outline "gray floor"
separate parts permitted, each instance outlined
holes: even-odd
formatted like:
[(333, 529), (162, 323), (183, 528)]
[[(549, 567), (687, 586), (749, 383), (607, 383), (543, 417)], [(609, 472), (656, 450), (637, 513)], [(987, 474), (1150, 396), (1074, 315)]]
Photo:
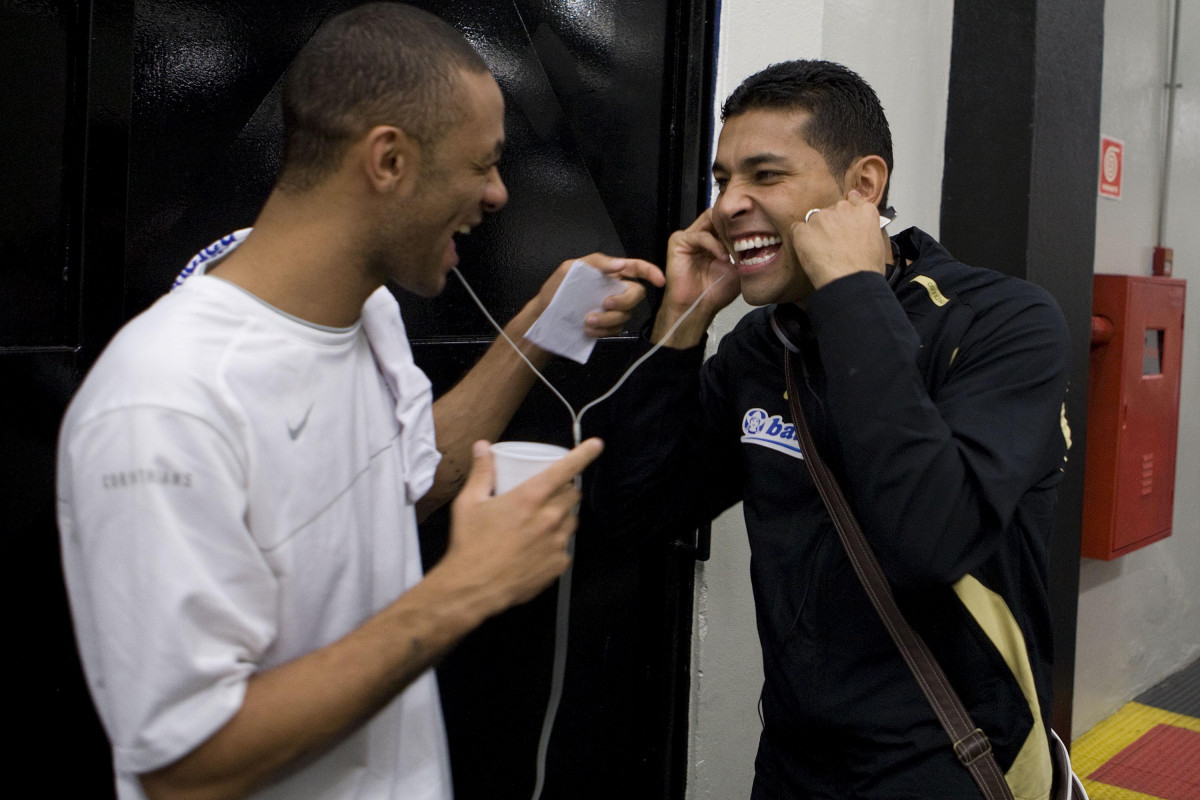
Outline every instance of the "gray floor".
[(1167, 678), (1157, 685), (1135, 698), (1136, 702), (1173, 712), (1200, 718), (1200, 658), (1188, 666)]

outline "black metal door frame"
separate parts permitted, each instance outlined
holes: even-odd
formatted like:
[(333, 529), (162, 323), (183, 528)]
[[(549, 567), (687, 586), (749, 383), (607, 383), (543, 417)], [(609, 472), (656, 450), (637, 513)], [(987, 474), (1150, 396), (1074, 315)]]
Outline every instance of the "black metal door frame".
[(1078, 598), (1092, 280), (1094, 266), (1096, 191), (1102, 66), (1104, 0), (1078, 0), (1068, 3), (1045, 0), (959, 0), (955, 2), (940, 235), (945, 246), (965, 262), (998, 270), (1042, 285), (1054, 295), (1066, 316), (1073, 347), (1066, 410), (1071, 429), (1072, 446), (1055, 513), (1055, 531), (1050, 550), (1049, 591), (1054, 632), (1052, 727), (1070, 742)]

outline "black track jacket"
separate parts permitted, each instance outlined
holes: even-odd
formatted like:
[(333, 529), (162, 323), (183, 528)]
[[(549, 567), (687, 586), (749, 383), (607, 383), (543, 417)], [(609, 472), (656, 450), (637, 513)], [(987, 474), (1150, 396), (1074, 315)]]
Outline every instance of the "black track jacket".
[[(804, 348), (807, 390), (801, 398), (818, 446), (841, 484), (894, 589), (901, 609), (937, 657), (977, 725), (983, 728), (1017, 798), (1046, 798), (1050, 787), (1048, 729), (1052, 648), (1046, 584), (1052, 513), (1070, 439), (1063, 410), (1068, 364), (1068, 334), (1060, 310), (1047, 292), (1027, 282), (961, 264), (926, 234), (914, 228), (893, 237), (908, 264), (886, 278), (873, 272), (849, 275), (820, 288), (803, 305), (812, 330)], [(604, 511), (610, 529), (640, 535), (695, 526), (743, 500), (765, 680), (761, 698), (765, 724), (756, 761), (755, 798), (963, 798), (980, 796), (861, 588), (803, 462), (785, 398), (784, 347), (769, 325), (770, 308), (750, 312), (721, 342), (717, 354), (701, 366), (703, 347), (659, 351), (608, 402), (600, 423), (607, 446), (590, 482), (590, 502)]]

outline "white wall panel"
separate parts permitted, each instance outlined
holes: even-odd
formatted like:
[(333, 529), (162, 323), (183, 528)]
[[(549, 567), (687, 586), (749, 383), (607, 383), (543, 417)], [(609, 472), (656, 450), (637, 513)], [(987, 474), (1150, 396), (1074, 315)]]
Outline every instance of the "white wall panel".
[[(1076, 736), (1105, 718), (1126, 702), (1200, 656), (1200, 386), (1200, 227), (1195, 223), (1200, 213), (1200, 6), (1199, 0), (1182, 0), (1177, 82), (1184, 85), (1177, 93), (1165, 243), (1175, 250), (1174, 277), (1188, 280), (1190, 315), (1186, 313), (1172, 537), (1110, 562), (1086, 560), (1081, 564), (1073, 726)], [(1166, 84), (1169, 46), (1169, 21), (1175, 0), (1106, 0), (1101, 133), (1124, 141), (1122, 199), (1097, 198), (1096, 272), (1149, 275), (1156, 236), (1166, 130)]]

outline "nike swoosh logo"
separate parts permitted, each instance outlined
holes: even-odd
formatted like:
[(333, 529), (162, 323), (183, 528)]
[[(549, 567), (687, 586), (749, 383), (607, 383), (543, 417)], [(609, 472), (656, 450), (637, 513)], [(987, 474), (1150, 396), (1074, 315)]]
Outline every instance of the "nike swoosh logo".
[(296, 426), (287, 425), (288, 434), (291, 440), (296, 440), (306, 425), (313, 406), (310, 405), (304, 416)]

